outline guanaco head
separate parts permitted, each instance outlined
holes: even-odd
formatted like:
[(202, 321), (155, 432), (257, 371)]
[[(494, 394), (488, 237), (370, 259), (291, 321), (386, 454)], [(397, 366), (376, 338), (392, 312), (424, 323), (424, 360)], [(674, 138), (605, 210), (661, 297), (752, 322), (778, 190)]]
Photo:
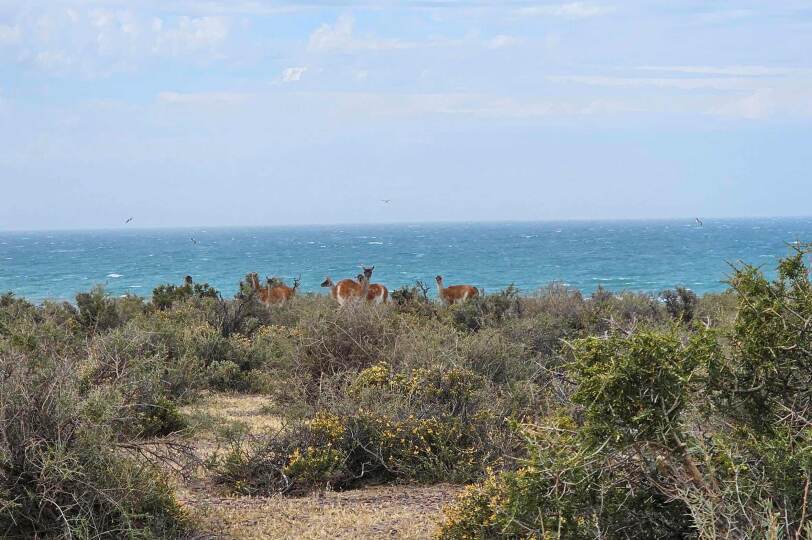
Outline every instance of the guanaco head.
[(439, 286), (440, 284), (441, 288), (443, 283), (443, 278), (441, 275), (437, 275), (435, 278), (436, 281)]
[(323, 287), (333, 287), (334, 285), (333, 281), (332, 280), (329, 276), (327, 276), (320, 286)]
[(366, 279), (371, 279), (375, 267), (374, 265), (371, 267), (362, 267), (363, 269), (363, 274)]
[(190, 275), (186, 275), (184, 278), (184, 284), (190, 286), (193, 284), (193, 280), (191, 276)]

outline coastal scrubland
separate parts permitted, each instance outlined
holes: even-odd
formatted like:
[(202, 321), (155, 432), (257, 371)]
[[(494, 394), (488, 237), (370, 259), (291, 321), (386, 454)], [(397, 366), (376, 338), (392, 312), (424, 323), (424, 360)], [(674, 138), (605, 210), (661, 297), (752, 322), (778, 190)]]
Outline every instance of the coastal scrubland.
[(77, 295), (75, 303), (30, 303), (9, 293), (0, 298), (0, 537), (135, 538), (503, 538), (812, 538), (812, 294), (804, 245), (794, 247), (770, 279), (748, 264), (731, 269), (728, 292), (698, 297), (684, 287), (652, 294), (598, 290), (588, 296), (558, 284), (524, 294), (512, 287), (447, 307), (432, 301), (421, 283), (393, 291), (389, 304), (350, 303), (340, 309), (328, 296), (298, 295), (282, 306), (264, 306), (247, 280), (234, 298), (224, 298), (206, 284), (161, 285), (150, 298), (110, 296), (101, 288)]

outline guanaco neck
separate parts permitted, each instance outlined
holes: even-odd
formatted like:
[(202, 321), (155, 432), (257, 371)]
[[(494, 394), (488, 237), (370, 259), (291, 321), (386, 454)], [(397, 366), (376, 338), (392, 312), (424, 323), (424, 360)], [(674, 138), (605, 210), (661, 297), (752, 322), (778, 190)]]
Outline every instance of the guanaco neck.
[(360, 278), (361, 283), (362, 287), (362, 292), (361, 296), (364, 300), (366, 298), (368, 293), (369, 287), (369, 280), (370, 279), (365, 276), (361, 275)]
[(251, 286), (252, 287), (254, 291), (259, 291), (260, 287), (258, 276), (255, 274), (251, 274), (250, 280)]
[(338, 288), (336, 283), (329, 279), (328, 284), (330, 294), (332, 298), (337, 300), (338, 294), (337, 288), (338, 290)]
[(443, 281), (443, 279), (436, 280), (436, 284), (438, 292), (438, 296), (442, 298), (443, 296), (444, 287), (443, 285)]

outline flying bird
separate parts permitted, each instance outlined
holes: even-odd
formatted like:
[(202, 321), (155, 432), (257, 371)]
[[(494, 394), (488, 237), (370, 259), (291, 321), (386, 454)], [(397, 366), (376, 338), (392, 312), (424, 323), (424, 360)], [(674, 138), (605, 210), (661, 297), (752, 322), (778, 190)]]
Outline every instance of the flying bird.
[(697, 223), (699, 227), (703, 227), (703, 221), (699, 218), (695, 218), (696, 222)]
[(133, 217), (128, 217), (130, 218), (126, 219), (125, 224), (128, 224), (133, 221)]
[(195, 245), (198, 244), (198, 241), (193, 237), (190, 238), (190, 239)]

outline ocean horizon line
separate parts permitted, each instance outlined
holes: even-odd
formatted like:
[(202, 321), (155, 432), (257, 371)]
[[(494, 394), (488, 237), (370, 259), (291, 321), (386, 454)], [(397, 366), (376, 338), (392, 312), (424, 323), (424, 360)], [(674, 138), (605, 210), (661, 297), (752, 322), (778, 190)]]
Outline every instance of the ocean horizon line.
[(143, 227), (120, 225), (112, 227), (98, 227), (23, 229), (0, 229), (0, 234), (19, 233), (53, 233), (147, 231), (198, 231), (202, 229), (223, 230), (248, 230), (253, 229), (260, 230), (309, 229), (346, 227), (350, 228), (396, 226), (427, 226), (458, 225), (499, 225), (577, 223), (641, 223), (648, 222), (657, 223), (674, 222), (678, 223), (685, 222), (694, 225), (697, 217), (704, 222), (725, 221), (788, 220), (797, 220), (812, 219), (811, 215), (767, 216), (700, 216), (609, 218), (568, 218), (521, 220), (453, 220), (419, 221), (361, 222), (249, 225), (195, 225), (173, 226), (147, 226)]

